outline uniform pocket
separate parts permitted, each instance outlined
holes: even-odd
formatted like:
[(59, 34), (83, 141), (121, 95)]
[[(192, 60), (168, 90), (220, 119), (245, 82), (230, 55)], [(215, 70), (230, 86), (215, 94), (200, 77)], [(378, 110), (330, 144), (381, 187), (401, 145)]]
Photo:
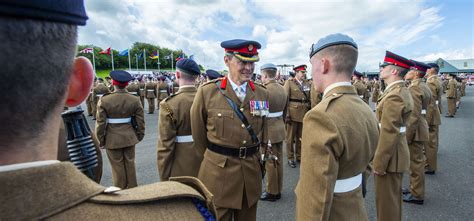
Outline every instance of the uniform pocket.
[(217, 109), (210, 109), (208, 113), (208, 115), (212, 120), (208, 122), (209, 123), (214, 125), (209, 125), (210, 127), (208, 128), (214, 128), (214, 132), (215, 136), (221, 137), (229, 139), (232, 137), (233, 115), (233, 111), (231, 110)]

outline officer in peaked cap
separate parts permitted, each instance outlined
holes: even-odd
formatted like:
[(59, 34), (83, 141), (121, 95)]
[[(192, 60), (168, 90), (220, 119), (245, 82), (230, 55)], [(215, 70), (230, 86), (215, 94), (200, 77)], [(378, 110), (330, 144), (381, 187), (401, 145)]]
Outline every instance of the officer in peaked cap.
[(207, 71), (205, 72), (208, 79), (208, 81), (216, 79), (223, 77), (223, 75), (222, 75), (218, 72), (214, 70), (210, 69), (207, 69), (209, 70), (205, 70)]
[(353, 85), (356, 89), (358, 96), (362, 99), (368, 104), (369, 104), (369, 92), (366, 85), (365, 84), (362, 80), (363, 74), (357, 71), (354, 71), (353, 76)]
[[(78, 106), (88, 96), (94, 74), (91, 62), (83, 57), (76, 58), (77, 26), (85, 24), (87, 19), (83, 1), (77, 0), (66, 0), (44, 1), (30, 0), (16, 1), (0, 1), (0, 46), (5, 56), (0, 56), (0, 63), (7, 65), (1, 69), (2, 82), (12, 86), (9, 96), (0, 95), (2, 102), (8, 101), (8, 106), (1, 102), (0, 109), (5, 115), (0, 116), (3, 128), (0, 132), (2, 143), (0, 162), (0, 177), (1, 189), (0, 220), (72, 220), (134, 219), (143, 220), (157, 219), (170, 220), (180, 217), (184, 220), (210, 219), (209, 209), (213, 210), (211, 195), (199, 180), (188, 177), (180, 180), (156, 183), (123, 191), (104, 187), (91, 180), (83, 174), (72, 163), (56, 161), (57, 153), (58, 132), (61, 119), (60, 114), (65, 106)], [(121, 90), (105, 96), (102, 104), (115, 97), (123, 97), (140, 106), (138, 98)], [(127, 76), (123, 73), (112, 73), (116, 78), (117, 86), (124, 85)], [(128, 123), (117, 124), (110, 122), (113, 128), (120, 127), (127, 133), (132, 130)], [(28, 61), (36, 51), (41, 51), (44, 56), (40, 56), (34, 64)], [(107, 140), (105, 147), (124, 140), (120, 138), (116, 140)], [(113, 111), (109, 117), (113, 119), (124, 117)], [(19, 76), (36, 80), (21, 82), (17, 80)], [(34, 90), (34, 93), (25, 93), (25, 90)], [(9, 104), (20, 108), (12, 110)], [(29, 109), (30, 104), (35, 106), (34, 110)], [(36, 97), (41, 99), (31, 99), (32, 94)], [(21, 55), (18, 50), (26, 52)], [(98, 116), (102, 120), (102, 112)], [(49, 90), (54, 87), (54, 91)]]
[(439, 66), (435, 63), (427, 63), (430, 67), (427, 71), (427, 84), (431, 91), (433, 98), (434, 105), (431, 105), (428, 109), (427, 115), (427, 119), (429, 126), (429, 141), (425, 144), (426, 167), (425, 174), (433, 175), (437, 169), (437, 157), (439, 138), (439, 125), (441, 125), (441, 119), (440, 119), (442, 107), (441, 106), (441, 99), (443, 91), (442, 83), (438, 76)]
[(269, 113), (268, 98), (268, 93), (264, 86), (254, 83), (251, 78), (255, 68), (255, 64), (259, 59), (258, 51), (261, 47), (260, 42), (238, 39), (221, 42), (225, 52), (224, 61), (229, 71), (226, 77), (214, 80), (202, 85), (198, 90), (191, 108), (191, 126), (195, 149), (205, 156), (200, 168), (198, 177), (213, 193), (217, 208), (219, 220), (256, 220), (257, 203), (261, 192), (262, 171), (263, 167), (259, 162), (259, 152), (260, 146), (268, 143), (267, 132), (267, 117)]
[(97, 106), (97, 119), (95, 132), (98, 139), (100, 147), (105, 148), (111, 165), (113, 182), (115, 186), (122, 188), (131, 188), (137, 186), (135, 166), (135, 145), (144, 138), (145, 128), (143, 110), (138, 96), (129, 94), (125, 88), (133, 78), (128, 72), (121, 70), (111, 71), (112, 84), (115, 88), (114, 92), (103, 95)]
[(379, 98), (376, 110), (376, 116), (378, 120), (380, 129), (380, 134), (375, 155), (372, 162), (374, 174), (377, 216), (377, 220), (401, 220), (402, 181), (403, 173), (408, 172), (410, 163), (410, 155), (407, 140), (407, 122), (410, 114), (413, 109), (413, 100), (408, 89), (403, 80), (404, 77), (412, 65), (411, 61), (394, 53), (387, 51), (383, 62), (380, 66), (380, 78), (384, 80), (387, 86), (383, 93)]
[[(297, 220), (368, 220), (363, 198), (364, 174), (374, 153), (378, 137), (377, 121), (371, 109), (358, 96), (356, 90), (350, 81), (357, 62), (358, 52), (357, 45), (351, 37), (341, 34), (332, 34), (321, 39), (311, 47), (310, 60), (311, 64), (313, 84), (323, 95), (322, 101), (308, 112), (303, 119), (304, 126), (302, 136), (302, 156), (299, 180), (295, 191), (297, 203), (296, 214)], [(347, 122), (351, 122), (349, 127)]]
[(260, 67), (262, 82), (268, 91), (270, 107), (269, 106), (268, 125), (268, 138), (271, 142), (272, 145), (261, 151), (268, 160), (265, 165), (266, 171), (266, 187), (260, 198), (261, 200), (270, 201), (275, 201), (281, 198), (281, 193), (283, 189), (283, 167), (282, 163), (283, 155), (282, 149), (285, 138), (285, 128), (283, 116), (286, 116), (285, 113), (287, 109), (287, 102), (288, 98), (283, 86), (278, 83), (275, 79), (277, 72), (277, 67), (273, 64), (269, 63), (263, 65)]
[(410, 153), (410, 183), (409, 188), (403, 189), (403, 201), (408, 203), (423, 204), (424, 200), (425, 186), (425, 178), (424, 174), (425, 166), (424, 148), (425, 144), (429, 139), (429, 132), (427, 118), (427, 114), (429, 107), (433, 105), (431, 91), (423, 80), (427, 70), (431, 67), (419, 61), (410, 60), (413, 64), (405, 76), (405, 80), (410, 82), (408, 88), (413, 100), (413, 109), (407, 121), (407, 130), (406, 135)]
[(179, 60), (176, 64), (176, 79), (179, 85), (179, 90), (162, 101), (160, 103), (158, 127), (159, 137), (157, 148), (157, 161), (160, 180), (164, 181), (176, 176), (188, 176), (197, 177), (203, 157), (202, 153), (195, 150), (194, 143), (191, 132), (190, 109), (197, 91), (195, 84), (196, 80), (200, 75), (200, 70), (197, 64), (194, 60), (185, 58)]
[(288, 96), (288, 111), (286, 112), (285, 121), (287, 125), (287, 134), (286, 138), (287, 144), (287, 156), (289, 167), (296, 168), (296, 161), (300, 162), (301, 156), (301, 139), (303, 118), (307, 111), (309, 111), (311, 107), (311, 82), (305, 80), (307, 65), (300, 65), (293, 68), (296, 76), (291, 80), (286, 81), (284, 85), (285, 91)]
[[(157, 95), (157, 104), (158, 104), (167, 97), (168, 97), (170, 93), (169, 87), (166, 81), (166, 77), (165, 76), (161, 76), (158, 78), (158, 82), (156, 87)], [(157, 109), (159, 109), (159, 105), (157, 105)]]

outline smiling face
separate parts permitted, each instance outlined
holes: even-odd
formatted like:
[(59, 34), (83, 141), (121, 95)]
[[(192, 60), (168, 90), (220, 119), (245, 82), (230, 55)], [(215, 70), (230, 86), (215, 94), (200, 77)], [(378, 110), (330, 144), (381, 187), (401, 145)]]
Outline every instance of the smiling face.
[(225, 63), (229, 70), (229, 78), (235, 83), (239, 84), (239, 85), (250, 80), (251, 80), (255, 67), (255, 62), (250, 62), (242, 61), (231, 55), (226, 55), (224, 58)]

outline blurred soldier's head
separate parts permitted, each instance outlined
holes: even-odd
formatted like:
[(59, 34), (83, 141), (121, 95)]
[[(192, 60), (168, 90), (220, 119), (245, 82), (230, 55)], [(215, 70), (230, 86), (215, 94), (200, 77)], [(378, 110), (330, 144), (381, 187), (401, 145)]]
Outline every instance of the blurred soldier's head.
[(275, 79), (277, 74), (277, 67), (273, 64), (269, 63), (261, 66), (260, 71), (261, 69), (261, 79), (263, 83), (266, 83), (270, 81)]
[(31, 161), (56, 159), (58, 136), (54, 131), (59, 131), (60, 115), (64, 106), (77, 106), (88, 96), (94, 77), (92, 66), (89, 60), (83, 57), (76, 58), (77, 30), (77, 25), (85, 25), (87, 18), (82, 0), (78, 1), (59, 1), (22, 1), (6, 3), (0, 3), (0, 47), (2, 51), (0, 55), (0, 62), (2, 66), (0, 73), (2, 80), (0, 86), (5, 93), (0, 93), (0, 120), (3, 124), (0, 128), (0, 165)]

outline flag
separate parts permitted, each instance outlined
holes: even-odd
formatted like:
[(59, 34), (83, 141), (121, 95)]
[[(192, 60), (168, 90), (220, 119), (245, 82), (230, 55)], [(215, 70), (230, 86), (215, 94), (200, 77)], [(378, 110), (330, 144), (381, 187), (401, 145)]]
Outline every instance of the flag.
[(167, 55), (169, 56), (165, 56), (164, 59), (172, 59), (171, 55)]
[(110, 47), (98, 53), (101, 54), (106, 54), (110, 55), (111, 53), (111, 48)]
[(148, 57), (151, 59), (159, 59), (159, 54), (156, 52), (155, 52), (150, 56)]
[(129, 52), (129, 49), (127, 49), (123, 50), (123, 51), (119, 53), (119, 56), (127, 56)]
[(185, 58), (185, 56), (186, 55), (183, 54), (179, 55), (176, 59), (176, 61), (178, 61)]
[(93, 53), (93, 48), (84, 48), (83, 50), (79, 51), (79, 53)]
[(136, 54), (137, 58), (138, 56), (138, 60), (139, 60), (143, 59), (144, 54), (143, 56), (144, 52), (139, 53), (141, 54)]

